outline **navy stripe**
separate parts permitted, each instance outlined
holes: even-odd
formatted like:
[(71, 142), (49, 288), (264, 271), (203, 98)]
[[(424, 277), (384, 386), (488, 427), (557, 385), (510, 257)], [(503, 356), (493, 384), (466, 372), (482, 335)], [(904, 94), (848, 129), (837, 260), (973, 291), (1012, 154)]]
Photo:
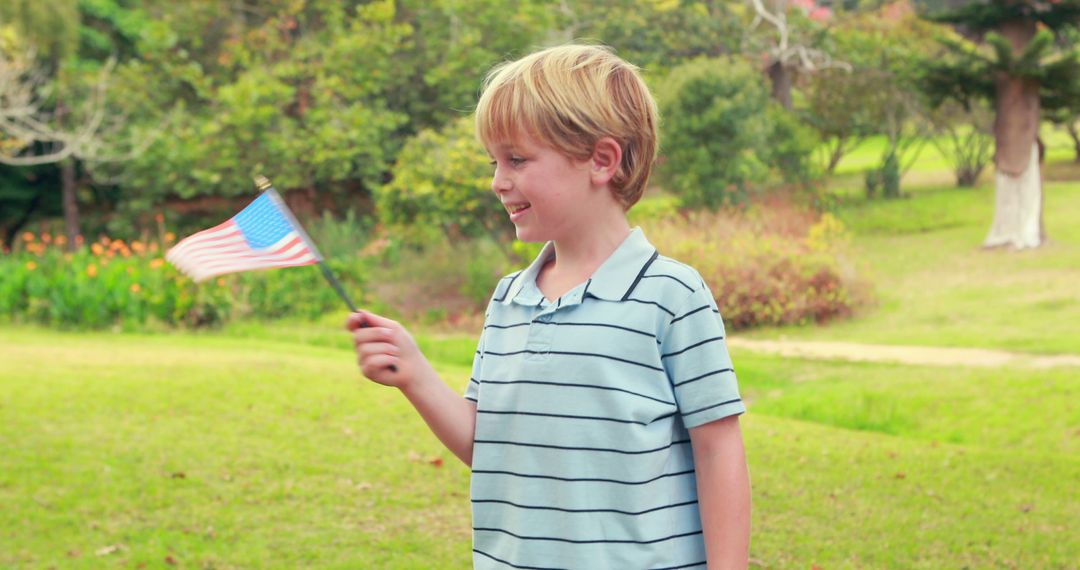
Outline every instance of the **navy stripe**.
[(528, 570), (566, 570), (558, 567), (549, 567), (527, 566), (517, 565), (493, 556), (475, 548), (474, 547), (473, 552), (479, 554), (497, 562), (504, 564), (513, 568)]
[(664, 354), (661, 355), (661, 358), (665, 358), (678, 355), (692, 349), (708, 343), (724, 339), (724, 336), (719, 336), (709, 339), (703, 340), (678, 351), (673, 352)]
[(464, 396), (465, 399), (471, 401), (475, 403), (478, 403), (478, 400), (475, 398), (468, 396)]
[(501, 298), (495, 299), (496, 302), (502, 302), (506, 297), (510, 289), (513, 285), (516, 279), (523, 271), (518, 271), (513, 274), (503, 278), (500, 282), (505, 279), (510, 278), (510, 282), (505, 289)]
[(741, 398), (735, 398), (737, 399), (730, 400), (698, 409), (696, 410), (690, 411), (683, 413), (683, 416), (687, 416), (691, 415), (729, 404), (741, 402)]
[(652, 301), (633, 299), (628, 298), (623, 301), (630, 301), (643, 304), (649, 304), (654, 305), (670, 315), (670, 316), (674, 317), (675, 313), (662, 305), (656, 302)]
[(612, 513), (635, 516), (668, 509), (697, 504), (697, 500), (683, 502), (660, 506), (640, 511), (631, 511), (616, 509), (569, 509), (549, 506), (529, 505), (523, 505), (504, 500), (486, 499), (473, 499), (472, 504), (503, 504), (512, 506), (517, 508), (533, 510), (546, 510), (570, 513)]
[(518, 323), (507, 325), (497, 325), (493, 324), (485, 325), (485, 328), (507, 329), (530, 325), (531, 324), (561, 326), (591, 326), (617, 329), (645, 336), (656, 339), (656, 335), (650, 332), (643, 331), (622, 326), (604, 323), (578, 322), (548, 322), (540, 321), (530, 322), (526, 322)]
[(658, 274), (656, 275), (647, 275), (643, 277), (644, 279), (653, 278), (667, 278), (675, 281), (692, 293), (694, 289), (679, 279), (672, 275), (666, 274)]
[(695, 562), (684, 565), (665, 567), (655, 568), (649, 570), (681, 570), (683, 569), (704, 566), (707, 564), (707, 561), (701, 561), (699, 562)]
[(703, 534), (701, 530), (692, 532), (672, 535), (666, 537), (645, 541), (629, 540), (596, 539), (590, 540), (570, 539), (554, 537), (530, 536), (519, 535), (502, 529), (494, 528), (484, 528), (476, 527), (473, 532), (496, 532), (506, 534), (521, 540), (551, 541), (578, 544), (653, 544), (670, 540)]
[(658, 257), (658, 251), (654, 250), (653, 254), (643, 266), (638, 274), (622, 298), (623, 301), (628, 300), (630, 295), (636, 287), (638, 283), (651, 265)]
[(631, 451), (609, 448), (585, 447), (563, 446), (544, 444), (518, 442), (499, 440), (474, 440), (474, 443), (482, 444), (505, 445), (525, 447), (533, 447), (574, 451), (606, 452), (623, 454), (628, 455), (642, 455), (670, 449), (673, 445), (686, 443), (690, 443), (689, 439), (672, 441), (670, 444), (657, 448), (639, 451)]
[(713, 375), (722, 373), (727, 372), (734, 372), (733, 368), (725, 368), (713, 371), (712, 371), (702, 375), (683, 381), (673, 384), (673, 387), (678, 387)]
[(582, 356), (597, 357), (622, 362), (639, 366), (658, 371), (663, 371), (663, 368), (644, 363), (612, 356), (594, 353), (575, 352), (565, 351), (542, 351), (523, 350), (519, 351), (504, 353), (485, 351), (484, 355), (503, 356), (512, 356), (520, 354), (544, 354), (563, 355)]
[(620, 392), (644, 398), (668, 405), (675, 406), (675, 403), (636, 392), (620, 388), (611, 387), (587, 384), (569, 383), (565, 383), (524, 379), (522, 380), (513, 380), (503, 381), (485, 380), (481, 382), (488, 384), (507, 385), (522, 383), (520, 384), (528, 384), (547, 385), (569, 387), (592, 389), (607, 390)]
[(556, 476), (518, 473), (509, 471), (499, 470), (473, 470), (474, 474), (506, 475), (515, 477), (528, 478), (547, 479), (568, 482), (594, 482), (611, 483), (625, 485), (642, 485), (654, 482), (669, 477), (688, 475), (692, 475), (696, 472), (692, 470), (670, 473), (666, 473), (653, 478), (641, 481), (626, 481), (613, 479), (599, 478), (568, 478)]
[(526, 326), (530, 324), (530, 322), (524, 322), (508, 325), (503, 325), (489, 324), (484, 326), (484, 329), (492, 328), (499, 329), (507, 329), (514, 328), (522, 326)]
[(673, 324), (678, 321), (690, 316), (700, 311), (711, 307), (708, 305), (704, 305), (690, 311), (671, 320), (669, 324)]
[(559, 414), (536, 412), (514, 411), (494, 410), (478, 410), (477, 413), (499, 415), (520, 415), (529, 416), (552, 417), (570, 419), (575, 419), (597, 421), (605, 421), (646, 426), (649, 423), (633, 420), (628, 420), (595, 416), (582, 416)]

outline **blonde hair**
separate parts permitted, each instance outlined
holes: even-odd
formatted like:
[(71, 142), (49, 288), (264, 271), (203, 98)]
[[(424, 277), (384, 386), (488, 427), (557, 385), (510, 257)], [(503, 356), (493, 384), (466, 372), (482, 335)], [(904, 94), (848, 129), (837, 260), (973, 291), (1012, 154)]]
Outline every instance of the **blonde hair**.
[(535, 52), (518, 60), (497, 65), (486, 77), (476, 111), (476, 131), (480, 142), (489, 148), (501, 142), (512, 141), (524, 134), (577, 160), (584, 160), (591, 156), (600, 137), (612, 137), (620, 146), (623, 152), (620, 167), (609, 184), (617, 198), (627, 210), (640, 199), (650, 176), (657, 150), (658, 134), (658, 114), (655, 101), (639, 74), (639, 69), (618, 57), (608, 47), (587, 45), (564, 45)]

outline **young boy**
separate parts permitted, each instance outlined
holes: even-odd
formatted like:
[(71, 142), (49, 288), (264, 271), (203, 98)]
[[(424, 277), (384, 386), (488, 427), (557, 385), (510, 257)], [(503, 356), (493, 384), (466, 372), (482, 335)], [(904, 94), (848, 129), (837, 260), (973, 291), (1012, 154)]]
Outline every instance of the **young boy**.
[(401, 389), (441, 441), (471, 468), (475, 568), (746, 568), (748, 561), (751, 492), (737, 415), (744, 413), (714, 298), (695, 269), (659, 255), (640, 230), (629, 227), (625, 212), (640, 198), (651, 172), (657, 145), (657, 107), (635, 68), (602, 47), (571, 45), (543, 50), (496, 68), (488, 77), (476, 113), (478, 136), (494, 160), (493, 190), (506, 209), (520, 240), (548, 243), (531, 266), (500, 279), (488, 308), (470, 382), (463, 398), (443, 383), (400, 324), (367, 312), (351, 314), (346, 327), (353, 332), (362, 371), (371, 380)]

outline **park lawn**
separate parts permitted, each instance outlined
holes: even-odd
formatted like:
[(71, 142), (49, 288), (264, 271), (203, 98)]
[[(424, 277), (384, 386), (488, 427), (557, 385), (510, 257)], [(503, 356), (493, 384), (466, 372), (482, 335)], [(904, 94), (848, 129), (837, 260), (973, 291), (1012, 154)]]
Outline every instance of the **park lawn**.
[(871, 282), (877, 303), (860, 311), (854, 318), (833, 323), (826, 327), (778, 328), (732, 332), (753, 337), (851, 341), (871, 343), (995, 348), (1037, 353), (1080, 353), (1080, 222), (1080, 182), (1047, 182), (1046, 191), (1045, 224), (1050, 241), (1035, 251), (982, 250), (980, 246), (992, 219), (993, 185), (988, 183), (974, 189), (926, 188), (902, 200), (858, 200), (839, 206), (838, 215), (853, 234), (850, 256), (856, 269)]
[[(0, 329), (0, 537), (0, 567), (168, 567), (167, 558), (183, 566), (223, 568), (367, 567), (390, 568), (467, 568), (470, 563), (467, 469), (445, 452), (399, 394), (359, 379), (346, 340), (331, 328), (286, 343), (249, 329), (246, 336), (65, 334), (29, 327)], [(753, 560), (761, 567), (1022, 567), (1075, 568), (1080, 545), (1074, 535), (1080, 507), (1072, 497), (1080, 472), (1076, 374), (1018, 369), (948, 371), (919, 367), (801, 361), (736, 353), (735, 357), (750, 412), (743, 421), (755, 490)], [(449, 382), (458, 388), (466, 383), (473, 339), (421, 337)], [(100, 556), (95, 553), (114, 544), (123, 548)]]

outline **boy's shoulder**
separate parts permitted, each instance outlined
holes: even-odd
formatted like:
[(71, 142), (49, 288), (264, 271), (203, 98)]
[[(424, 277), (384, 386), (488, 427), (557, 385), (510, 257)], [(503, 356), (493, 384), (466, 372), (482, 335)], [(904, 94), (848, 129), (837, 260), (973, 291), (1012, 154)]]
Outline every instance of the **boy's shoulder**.
[(659, 254), (654, 261), (648, 268), (644, 275), (645, 276), (666, 278), (681, 287), (688, 292), (693, 292), (707, 288), (706, 284), (698, 271), (692, 266), (672, 258)]

